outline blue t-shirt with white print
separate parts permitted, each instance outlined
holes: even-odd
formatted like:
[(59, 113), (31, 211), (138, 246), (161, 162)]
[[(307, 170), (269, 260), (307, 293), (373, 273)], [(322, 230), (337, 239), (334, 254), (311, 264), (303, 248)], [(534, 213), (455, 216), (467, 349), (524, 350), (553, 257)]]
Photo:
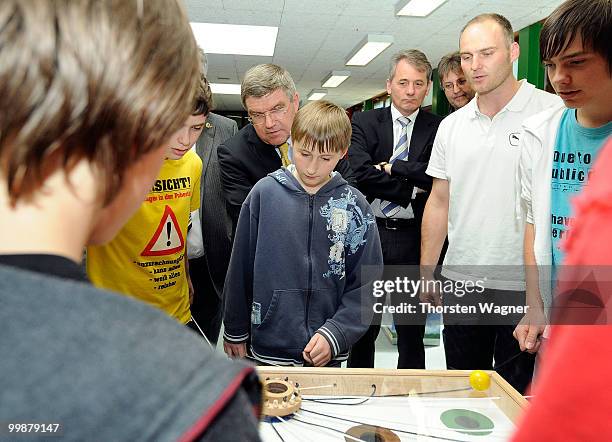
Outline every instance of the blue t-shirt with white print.
[(598, 128), (585, 128), (577, 122), (575, 109), (566, 109), (563, 114), (560, 123), (554, 148), (552, 170), (551, 228), (553, 255), (553, 265), (562, 265), (564, 254), (560, 248), (560, 244), (573, 220), (571, 199), (580, 192), (587, 182), (591, 168), (595, 161), (595, 157), (607, 138), (612, 134), (612, 121)]

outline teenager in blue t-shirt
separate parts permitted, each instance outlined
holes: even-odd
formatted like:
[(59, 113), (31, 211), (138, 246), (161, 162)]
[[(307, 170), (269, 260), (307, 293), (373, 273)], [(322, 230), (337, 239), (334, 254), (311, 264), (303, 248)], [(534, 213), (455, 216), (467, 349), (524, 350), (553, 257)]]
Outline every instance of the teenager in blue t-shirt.
[(573, 215), (570, 200), (587, 185), (591, 167), (594, 162), (598, 152), (612, 132), (612, 121), (597, 127), (588, 127), (589, 121), (584, 121), (584, 126), (578, 121), (580, 109), (569, 108), (564, 111), (561, 117), (553, 154), (551, 190), (551, 226), (552, 248), (552, 264), (556, 266), (562, 264), (564, 253), (560, 244), (571, 226)]
[(526, 270), (528, 312), (514, 332), (522, 350), (537, 352), (541, 342), (538, 338), (545, 330), (544, 308), (551, 303), (555, 267), (562, 263), (564, 238), (571, 233), (572, 215), (570, 200), (588, 184), (589, 172), (601, 147), (612, 132), (612, 47), (609, 43), (612, 17), (610, 13), (610, 0), (569, 0), (557, 8), (544, 23), (540, 39), (540, 51), (551, 84), (564, 103), (562, 107), (545, 111), (525, 121), (521, 139), (520, 182), (520, 198), (526, 210), (526, 220), (524, 244), (524, 259)]

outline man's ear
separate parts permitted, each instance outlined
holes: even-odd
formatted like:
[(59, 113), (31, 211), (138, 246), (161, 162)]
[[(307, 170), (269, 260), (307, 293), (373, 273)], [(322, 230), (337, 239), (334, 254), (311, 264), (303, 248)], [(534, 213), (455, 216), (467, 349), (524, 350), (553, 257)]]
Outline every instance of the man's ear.
[(511, 61), (512, 63), (518, 59), (520, 55), (520, 47), (518, 43), (517, 42), (513, 42), (510, 47), (510, 51)]
[(299, 107), (299, 96), (298, 92), (295, 92), (292, 103), (294, 107), (294, 110), (296, 113)]

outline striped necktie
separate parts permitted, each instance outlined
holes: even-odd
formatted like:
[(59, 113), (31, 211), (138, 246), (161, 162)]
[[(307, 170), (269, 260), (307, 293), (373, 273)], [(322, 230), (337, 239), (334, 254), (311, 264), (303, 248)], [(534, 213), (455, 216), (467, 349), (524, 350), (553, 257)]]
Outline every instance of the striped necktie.
[(280, 152), (282, 164), (283, 167), (286, 167), (291, 164), (291, 162), (289, 158), (288, 153), (289, 146), (287, 142), (286, 142), (279, 146), (278, 147), (278, 148)]
[[(402, 125), (399, 139), (394, 149), (389, 163), (393, 164), (396, 160), (402, 160), (404, 161), (408, 159), (407, 127), (410, 120), (406, 117), (401, 117), (396, 120)], [(380, 205), (381, 212), (387, 217), (390, 218), (397, 214), (401, 209), (402, 207), (395, 203), (389, 201), (383, 200)]]

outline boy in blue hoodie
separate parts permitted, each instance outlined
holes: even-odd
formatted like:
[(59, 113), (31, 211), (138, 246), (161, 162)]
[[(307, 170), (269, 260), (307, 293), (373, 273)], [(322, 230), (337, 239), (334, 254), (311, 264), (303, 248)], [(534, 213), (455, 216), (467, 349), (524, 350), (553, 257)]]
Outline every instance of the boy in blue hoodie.
[[(364, 196), (332, 170), (347, 151), (351, 134), (350, 122), (344, 110), (327, 101), (316, 101), (308, 104), (297, 112), (291, 130), (293, 164), (269, 174), (255, 185), (243, 204), (237, 226), (232, 255), (224, 289), (224, 350), (230, 357), (246, 357), (248, 344), (251, 357), (261, 363), (283, 365), (339, 366), (348, 356), (349, 349), (367, 330), (370, 321), (362, 321), (362, 312), (371, 312), (371, 292), (371, 282), (382, 273), (382, 253), (375, 219)], [(363, 280), (362, 266), (373, 266), (366, 272), (369, 276)]]

